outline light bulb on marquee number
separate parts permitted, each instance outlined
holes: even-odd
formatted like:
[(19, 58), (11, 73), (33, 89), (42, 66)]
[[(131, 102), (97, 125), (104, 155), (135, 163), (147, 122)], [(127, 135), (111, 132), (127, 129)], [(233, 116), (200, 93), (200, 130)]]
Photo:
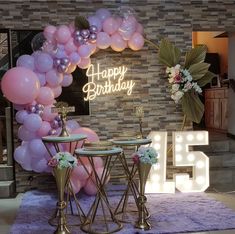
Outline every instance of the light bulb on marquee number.
[(148, 183), (146, 185), (146, 193), (175, 193), (175, 187), (182, 192), (201, 192), (206, 190), (209, 186), (209, 159), (203, 152), (199, 151), (189, 151), (189, 146), (198, 145), (208, 145), (208, 131), (197, 131), (173, 132), (173, 163), (175, 167), (192, 166), (193, 177), (189, 179), (189, 175), (185, 173), (180, 173), (174, 174), (174, 180), (166, 180), (166, 167), (167, 153), (166, 155), (167, 147), (167, 132), (159, 132), (151, 131), (148, 137), (153, 140), (151, 146), (156, 149), (160, 156), (157, 164), (153, 166), (150, 172)]

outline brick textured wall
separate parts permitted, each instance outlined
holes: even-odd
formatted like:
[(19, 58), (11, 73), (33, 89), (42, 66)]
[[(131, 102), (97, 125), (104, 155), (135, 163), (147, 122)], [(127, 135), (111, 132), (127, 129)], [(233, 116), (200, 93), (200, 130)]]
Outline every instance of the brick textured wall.
[[(42, 1), (31, 1), (33, 0), (15, 1), (10, 0), (8, 1), (0, 1), (0, 28), (23, 29), (41, 29), (49, 23), (55, 25), (66, 24), (73, 20), (75, 16), (79, 14), (85, 16), (91, 15), (96, 9), (105, 7), (114, 12), (120, 6), (126, 5), (134, 8), (137, 13), (140, 22), (144, 25), (146, 36), (150, 39), (156, 42), (162, 37), (168, 36), (174, 42), (182, 49), (185, 50), (191, 47), (191, 36), (192, 30), (207, 30), (216, 31), (223, 30), (227, 31), (235, 29), (235, 1), (231, 0), (202, 0), (204, 1), (190, 0), (186, 1), (166, 0), (97, 0), (80, 1), (76, 0)], [(147, 45), (140, 52), (134, 52), (128, 49), (121, 53), (116, 53), (109, 50), (101, 51), (91, 58), (93, 62), (101, 61), (107, 67), (119, 64), (128, 64), (129, 69), (128, 76), (136, 82), (132, 96), (127, 96), (122, 93), (107, 97), (100, 97), (90, 103), (91, 114), (89, 116), (77, 117), (80, 124), (91, 128), (97, 132), (101, 139), (106, 139), (127, 130), (129, 131), (138, 128), (137, 120), (133, 114), (134, 107), (140, 104), (144, 106), (145, 114), (143, 127), (145, 135), (151, 130), (165, 130), (170, 131), (179, 129), (182, 119), (182, 113), (180, 108), (174, 104), (169, 95), (167, 81), (164, 77), (164, 72), (163, 67), (158, 64), (156, 51)], [(17, 171), (18, 190), (24, 190), (26, 187), (24, 179), (32, 179), (28, 173)]]

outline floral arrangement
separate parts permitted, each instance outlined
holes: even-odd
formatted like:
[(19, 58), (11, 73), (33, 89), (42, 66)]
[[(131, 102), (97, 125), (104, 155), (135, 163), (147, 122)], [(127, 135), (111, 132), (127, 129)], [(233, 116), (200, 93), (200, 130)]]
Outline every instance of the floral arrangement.
[(194, 82), (192, 77), (187, 69), (183, 69), (182, 70), (181, 65), (178, 64), (174, 67), (167, 67), (166, 72), (167, 73), (169, 77), (168, 80), (171, 85), (171, 98), (176, 102), (174, 103), (178, 103), (181, 98), (183, 97), (184, 93), (185, 93), (193, 89), (195, 90), (193, 91), (199, 94), (203, 93), (202, 92), (202, 90), (200, 87), (197, 83), (198, 82)]
[[(185, 53), (184, 59), (181, 58), (181, 52), (179, 48), (175, 47), (172, 43), (165, 39), (162, 39), (159, 48), (159, 62), (166, 66), (167, 66), (166, 72), (168, 75), (168, 79), (170, 86), (171, 94), (171, 98), (177, 103), (181, 103), (183, 111), (187, 118), (194, 122), (198, 123), (200, 122), (204, 112), (204, 105), (200, 100), (199, 96), (202, 92), (201, 88), (211, 81), (214, 76), (212, 72), (208, 71), (210, 64), (204, 62), (206, 54), (206, 46), (197, 46), (189, 51)], [(180, 61), (184, 61), (184, 66), (180, 65)]]
[(59, 169), (68, 168), (74, 168), (77, 164), (77, 159), (68, 152), (59, 152), (51, 158), (48, 163), (49, 166), (54, 167), (58, 167)]
[(153, 164), (157, 163), (158, 159), (158, 154), (154, 148), (152, 147), (140, 147), (137, 152), (135, 152), (132, 156), (132, 158), (135, 164), (141, 163), (140, 162), (149, 164), (153, 165)]

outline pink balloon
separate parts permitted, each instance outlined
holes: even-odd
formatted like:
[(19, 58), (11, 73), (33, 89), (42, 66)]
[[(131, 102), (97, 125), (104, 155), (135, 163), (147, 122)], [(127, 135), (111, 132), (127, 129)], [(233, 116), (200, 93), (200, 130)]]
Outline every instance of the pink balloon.
[(28, 148), (29, 146), (30, 151), (34, 154), (40, 156), (40, 158), (43, 158), (43, 155), (47, 153), (47, 149), (46, 149), (44, 144), (43, 143), (41, 139), (32, 139), (29, 143)]
[(67, 57), (67, 55), (64, 48), (60, 48), (58, 47), (54, 55), (56, 58), (63, 58)]
[(35, 138), (37, 138), (37, 134), (36, 136), (35, 132), (34, 132), (27, 130), (23, 125), (19, 127), (18, 132), (18, 138), (22, 140), (23, 141), (29, 141)]
[(47, 163), (48, 163), (46, 159), (45, 158), (39, 159), (35, 158), (31, 158), (31, 166), (33, 171), (40, 173), (46, 171), (47, 171), (48, 166)]
[(47, 72), (53, 68), (53, 60), (51, 56), (47, 53), (42, 52), (38, 52), (35, 56), (35, 66), (38, 71), (42, 73)]
[(68, 42), (68, 41), (71, 37), (71, 33), (69, 27), (66, 26), (66, 25), (63, 25), (59, 26), (55, 33), (55, 37), (58, 42), (62, 44), (64, 44)]
[(101, 8), (96, 11), (96, 15), (102, 22), (106, 19), (111, 16), (111, 12), (108, 10), (104, 8)]
[(42, 48), (43, 52), (45, 52), (51, 55), (51, 56), (55, 56), (53, 55), (55, 54), (57, 49), (56, 44), (56, 42), (54, 41), (49, 42), (51, 41), (45, 41)]
[(45, 106), (43, 112), (42, 118), (44, 121), (48, 121), (48, 122), (53, 120), (58, 114), (59, 113), (52, 113), (51, 108), (55, 106), (53, 105), (47, 105), (49, 106)]
[(73, 52), (77, 51), (77, 48), (74, 43), (74, 39), (72, 38), (70, 38), (68, 42), (66, 44), (64, 48), (67, 54), (71, 54)]
[(66, 71), (66, 74), (70, 74), (75, 71), (75, 70), (77, 67), (77, 65), (75, 64), (70, 64), (70, 65)]
[(72, 22), (69, 24), (69, 28), (72, 35), (73, 34), (75, 30), (74, 22)]
[[(98, 136), (94, 131), (89, 128), (83, 127), (81, 127), (72, 131), (72, 134), (82, 134), (87, 136), (87, 139), (85, 139), (89, 142), (92, 142), (99, 141), (99, 137)], [(72, 148), (71, 146), (72, 153), (75, 149), (76, 143), (72, 143)], [(83, 141), (80, 141), (77, 146), (77, 148), (81, 148)], [(66, 143), (65, 146), (67, 151), (69, 151), (69, 144)]]
[(72, 52), (69, 56), (69, 59), (71, 63), (76, 64), (80, 62), (81, 60), (81, 59), (80, 55), (76, 52)]
[(137, 23), (136, 32), (137, 32), (143, 35), (144, 31), (144, 30), (143, 26), (139, 23)]
[(100, 19), (96, 16), (89, 16), (88, 19), (88, 21), (91, 27), (93, 25), (97, 27), (97, 31), (100, 32), (102, 28), (102, 23)]
[(62, 82), (63, 78), (63, 74), (58, 72), (56, 71), (58, 70), (53, 69), (49, 71), (48, 71), (45, 76), (45, 78), (47, 82), (50, 87), (56, 87)]
[(27, 104), (31, 102), (36, 98), (39, 93), (40, 84), (38, 79), (35, 73), (30, 70), (26, 68), (20, 67), (16, 67), (7, 71), (4, 75), (1, 82), (1, 88), (3, 93), (6, 97), (7, 99), (16, 104)]
[(75, 166), (72, 171), (71, 176), (72, 180), (74, 178), (75, 180), (78, 179), (81, 181), (83, 181), (87, 180), (90, 176), (92, 170), (90, 165), (85, 165), (85, 167), (82, 165), (77, 165), (79, 166)]
[(25, 160), (25, 162), (21, 164), (21, 166), (24, 170), (28, 171), (32, 171), (31, 160), (30, 156), (28, 153), (27, 158), (29, 159)]
[(15, 149), (14, 154), (14, 159), (20, 164), (24, 162), (28, 152), (28, 144), (24, 144), (24, 145), (19, 146)]
[(119, 26), (115, 19), (116, 18), (110, 17), (106, 19), (105, 20), (103, 23), (103, 31), (109, 34), (110, 35), (111, 35), (117, 31), (118, 30), (118, 26)]
[(67, 87), (71, 85), (73, 81), (73, 76), (70, 74), (65, 74), (61, 83), (62, 88), (63, 87)]
[(45, 73), (41, 73), (35, 72), (35, 74), (36, 74), (38, 79), (40, 83), (40, 85), (41, 87), (45, 85), (46, 83)]
[(62, 92), (62, 88), (59, 84), (59, 86), (51, 88), (54, 94), (55, 99), (56, 98), (60, 96)]
[(91, 51), (91, 55), (95, 53), (97, 49), (97, 48), (96, 44), (88, 44), (88, 46), (89, 46)]
[(46, 26), (43, 32), (44, 37), (49, 41), (52, 41), (55, 33), (56, 31), (56, 27), (51, 25), (47, 25), (49, 26)]
[[(103, 170), (105, 169), (102, 167), (98, 168), (96, 168), (96, 172), (99, 179), (101, 180), (102, 178), (102, 184), (104, 181), (104, 176), (107, 172)], [(107, 184), (110, 179), (110, 177), (108, 173), (107, 178), (105, 181), (105, 184)], [(94, 173), (92, 176), (93, 179), (95, 179)], [(104, 172), (104, 175), (103, 174)]]
[(99, 138), (95, 131), (92, 130), (92, 129), (84, 127), (81, 127), (77, 129), (72, 132), (74, 134), (82, 134), (87, 136), (87, 139), (85, 139), (89, 142), (94, 142), (99, 141)]
[(121, 36), (117, 33), (116, 33), (112, 35), (111, 38), (111, 48), (115, 51), (119, 52), (123, 51), (126, 47), (127, 46), (127, 42), (123, 40)]
[(33, 114), (30, 114), (25, 118), (24, 123), (24, 127), (29, 131), (34, 132), (40, 129), (42, 122), (42, 121), (41, 117), (37, 114), (31, 113)]
[(35, 69), (34, 62), (34, 57), (31, 56), (26, 54), (27, 55), (24, 55), (20, 56), (17, 60), (16, 66), (19, 67), (24, 67), (29, 69), (33, 71)]
[(28, 115), (28, 112), (25, 110), (19, 110), (16, 114), (16, 116), (15, 117), (17, 122), (21, 124), (23, 124), (23, 123), (25, 119)]
[(70, 129), (72, 131), (73, 131), (79, 128), (80, 127), (79, 123), (75, 120), (67, 120), (66, 123), (66, 127)]
[(82, 187), (82, 183), (77, 179), (78, 180), (70, 179), (70, 181), (72, 188), (73, 192), (76, 194), (80, 191)]
[(100, 32), (97, 34), (97, 38), (96, 43), (98, 48), (102, 49), (106, 49), (110, 46), (111, 42), (111, 39), (109, 35), (105, 32)]
[(84, 45), (79, 46), (78, 50), (78, 54), (79, 54), (81, 58), (88, 58), (91, 54), (91, 48), (87, 45), (84, 44)]
[(90, 58), (82, 58), (80, 62), (79, 64), (78, 62), (78, 67), (83, 68), (81, 69), (85, 69), (89, 67), (91, 63), (91, 62)]
[(136, 34), (135, 32), (129, 41), (128, 40), (128, 45), (132, 50), (136, 51), (141, 49), (144, 45), (144, 40), (143, 36), (140, 33), (136, 32)]
[(90, 179), (88, 179), (86, 185), (84, 187), (84, 191), (89, 195), (95, 195), (97, 192), (97, 188), (93, 181)]
[(94, 157), (93, 160), (95, 168), (102, 168), (103, 166), (103, 159), (100, 157)]
[(119, 28), (119, 32), (121, 36), (122, 36), (124, 40), (129, 40), (133, 34), (136, 30), (137, 26), (137, 22), (135, 18), (136, 17), (130, 16), (129, 16), (125, 19), (124, 19), (120, 27)]
[(19, 111), (20, 110), (25, 110), (23, 109), (27, 106), (23, 105), (13, 104), (13, 107), (14, 109)]
[(40, 137), (47, 136), (51, 128), (51, 127), (50, 123), (46, 121), (42, 121), (41, 127), (39, 129), (36, 134)]
[(38, 103), (45, 105), (51, 105), (53, 103), (54, 99), (54, 94), (52, 90), (53, 89), (51, 89), (48, 87), (41, 87), (39, 91), (39, 94), (36, 100), (37, 100)]

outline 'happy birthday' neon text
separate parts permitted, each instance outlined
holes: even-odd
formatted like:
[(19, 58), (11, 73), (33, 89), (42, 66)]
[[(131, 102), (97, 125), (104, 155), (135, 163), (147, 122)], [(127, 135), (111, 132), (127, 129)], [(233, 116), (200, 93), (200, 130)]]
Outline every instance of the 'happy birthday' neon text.
[(83, 86), (83, 92), (87, 94), (87, 95), (84, 99), (85, 101), (90, 100), (94, 100), (97, 96), (109, 94), (119, 92), (123, 90), (125, 90), (127, 94), (127, 95), (131, 95), (135, 82), (132, 80), (125, 80), (125, 75), (128, 69), (124, 66), (109, 68), (102, 70), (100, 69), (100, 65), (98, 64), (96, 66), (92, 64), (87, 68), (86, 74), (90, 82), (89, 82)]

